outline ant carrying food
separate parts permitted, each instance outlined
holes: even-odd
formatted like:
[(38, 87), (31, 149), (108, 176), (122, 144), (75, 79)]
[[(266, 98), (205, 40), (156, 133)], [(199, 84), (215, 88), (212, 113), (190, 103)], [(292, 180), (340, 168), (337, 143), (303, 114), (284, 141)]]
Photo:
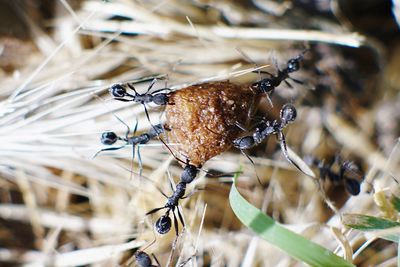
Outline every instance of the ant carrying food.
[[(159, 105), (167, 105), (169, 101), (169, 93), (162, 93), (162, 91), (172, 91), (168, 88), (162, 88), (154, 91), (150, 93), (150, 91), (158, 79), (154, 78), (150, 84), (146, 92), (142, 94), (139, 94), (131, 83), (121, 84), (115, 84), (111, 86), (110, 90), (109, 90), (114, 99), (125, 102), (134, 102), (142, 104), (144, 108), (147, 119), (150, 121), (149, 115), (145, 104), (152, 103)], [(133, 94), (129, 94), (124, 86), (125, 85), (135, 93)]]
[(186, 165), (181, 176), (180, 181), (177, 185), (175, 190), (172, 195), (168, 198), (164, 193), (163, 195), (167, 197), (167, 203), (162, 207), (156, 208), (146, 213), (146, 215), (150, 215), (158, 211), (163, 209), (167, 209), (166, 213), (157, 220), (155, 224), (156, 231), (160, 234), (165, 234), (170, 231), (172, 222), (170, 216), (169, 217), (171, 210), (173, 215), (176, 234), (178, 237), (178, 232), (179, 230), (178, 225), (178, 221), (177, 217), (175, 213), (175, 208), (178, 214), (179, 220), (184, 228), (185, 224), (182, 215), (178, 207), (179, 201), (181, 199), (187, 198), (188, 196), (184, 197), (186, 190), (186, 185), (192, 182), (196, 177), (199, 171), (197, 167), (186, 162)]
[(296, 119), (297, 113), (296, 108), (291, 104), (285, 104), (280, 111), (280, 121), (274, 120), (273, 121), (265, 120), (261, 121), (261, 122), (255, 130), (252, 135), (243, 136), (236, 139), (233, 142), (234, 147), (239, 149), (247, 156), (243, 151), (251, 148), (259, 144), (266, 138), (270, 135), (277, 134), (280, 141), (282, 151), (288, 161), (292, 163), (287, 153), (286, 141), (283, 133), (283, 129), (290, 123), (291, 123)]
[[(150, 128), (149, 132), (136, 136), (129, 137), (130, 130), (129, 126), (124, 138), (119, 136), (114, 132), (110, 131), (103, 132), (101, 136), (101, 143), (104, 145), (111, 145), (115, 144), (119, 140), (125, 143), (121, 146), (117, 147), (105, 148), (97, 152), (94, 156), (95, 157), (100, 153), (105, 151), (109, 151), (118, 150), (128, 145), (132, 145), (134, 149), (134, 147), (139, 144), (145, 144), (149, 142), (153, 138), (159, 135), (164, 132), (163, 124), (158, 124)], [(137, 129), (137, 123), (134, 130), (134, 134)]]
[[(360, 192), (361, 183), (364, 179), (364, 177), (361, 173), (359, 168), (354, 162), (346, 160), (344, 161), (338, 156), (336, 156), (333, 162), (327, 164), (320, 160), (311, 156), (305, 157), (305, 162), (310, 165), (316, 166), (319, 170), (320, 176), (323, 181), (327, 179), (335, 185), (339, 184), (343, 184), (346, 191), (351, 195), (355, 196), (359, 194)], [(332, 168), (335, 163), (339, 166), (339, 171), (335, 172)]]
[(294, 58), (288, 60), (287, 64), (285, 69), (280, 70), (278, 67), (278, 72), (276, 76), (268, 72), (264, 71), (256, 71), (256, 72), (270, 75), (270, 78), (261, 79), (260, 81), (254, 83), (249, 87), (258, 93), (265, 93), (268, 95), (272, 94), (277, 87), (283, 82), (289, 87), (292, 88), (292, 85), (286, 80), (289, 79), (299, 84), (303, 84), (303, 82), (294, 78), (293, 78), (288, 74), (298, 71), (300, 68), (300, 64), (303, 59), (304, 55), (308, 50), (304, 50), (303, 52)]

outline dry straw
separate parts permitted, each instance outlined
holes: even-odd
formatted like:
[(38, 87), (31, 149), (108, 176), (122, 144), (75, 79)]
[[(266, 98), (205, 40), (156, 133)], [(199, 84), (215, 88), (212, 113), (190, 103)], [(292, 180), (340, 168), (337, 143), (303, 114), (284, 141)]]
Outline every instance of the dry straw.
[[(10, 245), (0, 248), (0, 262), (16, 262), (29, 266), (74, 266), (88, 264), (107, 266), (116, 266), (126, 261), (134, 249), (150, 243), (154, 238), (151, 218), (144, 215), (149, 210), (165, 203), (155, 184), (170, 195), (169, 181), (177, 181), (182, 169), (157, 140), (140, 148), (144, 178), (138, 177), (137, 155), (130, 174), (132, 151), (130, 147), (92, 157), (102, 147), (99, 138), (102, 131), (111, 130), (123, 134), (126, 128), (115, 116), (132, 126), (138, 120), (138, 134), (151, 128), (141, 105), (114, 101), (106, 91), (115, 82), (136, 81), (151, 75), (169, 75), (157, 83), (157, 89), (166, 85), (176, 90), (194, 83), (228, 79), (243, 83), (259, 79), (252, 71), (274, 64), (268, 51), (279, 51), (278, 63), (283, 63), (301, 50), (290, 50), (292, 41), (324, 43), (354, 47), (360, 46), (366, 40), (357, 33), (298, 30), (292, 29), (288, 20), (287, 27), (265, 28), (270, 16), (263, 17), (261, 10), (249, 12), (234, 1), (221, 1), (208, 15), (191, 1), (119, 1), (82, 1), (81, 8), (72, 8), (67, 1), (56, 2), (55, 20), (48, 21), (53, 31), (49, 37), (20, 6), (14, 5), (28, 20), (33, 42), (40, 49), (31, 53), (23, 66), (12, 74), (1, 73), (0, 132), (0, 152), (1, 194), (0, 215), (2, 222), (16, 222), (15, 232), (32, 229), (31, 236), (15, 236), (28, 245), (21, 252)], [(365, 194), (348, 199), (336, 215), (327, 210), (313, 180), (299, 173), (278, 154), (254, 156), (255, 167), (237, 151), (232, 150), (211, 160), (204, 168), (224, 172), (233, 172), (243, 167), (244, 172), (238, 182), (240, 190), (252, 204), (265, 206), (269, 214), (332, 251), (349, 258), (349, 246), (368, 240), (364, 235), (345, 231), (338, 214), (346, 212), (376, 213), (372, 198)], [(206, 179), (203, 172), (188, 191), (196, 187), (206, 188), (180, 203), (187, 227), (172, 251), (173, 231), (167, 236), (156, 236), (156, 243), (145, 251), (155, 253), (163, 264), (187, 261), (188, 266), (240, 266), (286, 266), (293, 263), (289, 257), (267, 243), (259, 241), (236, 220), (227, 202), (230, 186), (223, 183), (226, 179)], [(354, 128), (329, 113), (323, 122), (342, 149), (352, 151), (379, 171), (396, 173), (399, 165), (385, 165), (386, 159), (366, 136), (361, 137)], [(302, 153), (296, 132), (305, 137), (321, 130), (324, 125), (306, 119), (320, 108), (298, 106), (299, 119), (288, 132), (288, 143), (298, 154)], [(155, 123), (163, 120), (162, 109), (150, 106), (150, 119)], [(230, 22), (259, 24), (259, 27), (222, 26), (221, 16)], [(255, 169), (269, 187), (263, 188), (256, 183)], [(238, 48), (258, 64), (246, 63)], [(148, 81), (134, 85), (140, 91), (147, 89)], [(1, 232), (9, 242), (12, 238), (8, 228)], [(390, 160), (399, 161), (398, 147)], [(109, 20), (114, 15), (130, 20)], [(327, 225), (335, 227), (333, 233), (327, 232)], [(382, 187), (389, 186), (388, 181), (380, 182)]]

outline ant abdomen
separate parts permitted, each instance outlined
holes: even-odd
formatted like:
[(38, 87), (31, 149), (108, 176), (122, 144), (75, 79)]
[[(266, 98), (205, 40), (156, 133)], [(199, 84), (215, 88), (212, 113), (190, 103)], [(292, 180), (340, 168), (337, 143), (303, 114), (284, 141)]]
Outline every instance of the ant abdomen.
[(118, 140), (118, 136), (113, 132), (103, 132), (101, 136), (101, 143), (104, 145), (112, 145)]
[(297, 116), (297, 112), (295, 107), (291, 104), (285, 104), (282, 108), (280, 112), (280, 116), (281, 120), (285, 122), (286, 123), (290, 123), (294, 121), (295, 120)]
[(172, 222), (169, 216), (167, 215), (163, 215), (156, 221), (155, 226), (156, 231), (160, 234), (165, 234), (169, 232), (171, 228)]
[(146, 253), (142, 251), (137, 251), (135, 254), (135, 258), (138, 265), (141, 267), (144, 266), (142, 267), (152, 266), (151, 264), (151, 260), (150, 256)]
[(111, 86), (110, 91), (111, 95), (116, 98), (121, 98), (125, 96), (126, 96), (126, 89), (122, 87), (123, 86), (119, 84), (115, 84)]

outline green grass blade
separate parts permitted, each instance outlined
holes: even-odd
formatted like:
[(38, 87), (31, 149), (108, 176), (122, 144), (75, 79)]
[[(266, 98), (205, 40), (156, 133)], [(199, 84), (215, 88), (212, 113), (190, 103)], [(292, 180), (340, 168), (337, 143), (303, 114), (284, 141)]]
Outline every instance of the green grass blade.
[(285, 228), (245, 200), (238, 192), (234, 182), (231, 188), (229, 198), (232, 209), (241, 222), (262, 238), (272, 244), (278, 247), (296, 259), (312, 266), (354, 266), (354, 265), (319, 245)]
[[(343, 217), (343, 224), (351, 228), (356, 229), (362, 231), (375, 231), (384, 230), (396, 227), (400, 227), (400, 222), (393, 221), (386, 219), (367, 215), (357, 214), (345, 214)], [(391, 235), (379, 236), (382, 238), (391, 241), (395, 242), (399, 242), (400, 236), (399, 234), (389, 234)]]
[(394, 208), (395, 208), (397, 212), (400, 212), (400, 199), (398, 197), (394, 196), (393, 196), (391, 200), (391, 204), (392, 203)]

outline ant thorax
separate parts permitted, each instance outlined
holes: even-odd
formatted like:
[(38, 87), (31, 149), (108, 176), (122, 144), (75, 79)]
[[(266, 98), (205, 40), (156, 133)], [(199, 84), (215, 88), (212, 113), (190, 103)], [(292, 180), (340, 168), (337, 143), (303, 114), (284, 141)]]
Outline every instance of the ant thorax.
[(243, 86), (228, 82), (213, 82), (195, 85), (170, 93), (169, 98), (170, 104), (166, 106), (166, 124), (169, 129), (168, 134), (170, 142), (179, 144), (178, 151), (187, 157), (191, 164), (198, 166), (203, 165), (206, 161), (230, 148), (233, 144), (233, 140), (239, 136), (242, 131), (236, 125), (246, 125), (249, 119), (249, 114), (258, 102), (259, 97), (250, 90), (248, 86)]

